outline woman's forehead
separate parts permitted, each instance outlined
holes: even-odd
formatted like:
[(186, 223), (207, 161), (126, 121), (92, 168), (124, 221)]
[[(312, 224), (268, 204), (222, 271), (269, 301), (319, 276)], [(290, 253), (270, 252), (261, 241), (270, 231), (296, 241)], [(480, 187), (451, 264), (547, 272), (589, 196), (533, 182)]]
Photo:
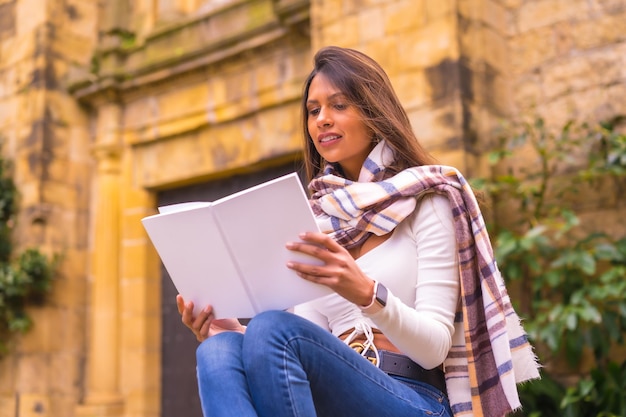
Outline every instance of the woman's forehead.
[(312, 91), (314, 91), (316, 95), (320, 95), (327, 98), (331, 96), (344, 96), (345, 93), (334, 84), (331, 79), (323, 74), (317, 74), (311, 81), (308, 89), (309, 97)]

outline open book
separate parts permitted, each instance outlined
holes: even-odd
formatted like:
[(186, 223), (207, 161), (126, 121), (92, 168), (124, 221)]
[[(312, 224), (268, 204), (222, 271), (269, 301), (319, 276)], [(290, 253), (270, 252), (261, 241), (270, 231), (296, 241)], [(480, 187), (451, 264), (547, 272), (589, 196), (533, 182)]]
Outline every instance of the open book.
[(302, 279), (285, 266), (288, 261), (319, 263), (318, 259), (284, 248), (287, 241), (297, 241), (299, 233), (307, 231), (319, 231), (302, 185), (295, 172), (211, 202), (194, 202), (177, 204), (159, 208), (159, 214), (143, 218), (142, 222), (176, 288), (186, 301), (193, 301), (195, 315), (211, 303), (217, 318), (249, 318), (263, 311), (273, 309), (286, 309), (295, 305), (331, 293), (329, 288)]

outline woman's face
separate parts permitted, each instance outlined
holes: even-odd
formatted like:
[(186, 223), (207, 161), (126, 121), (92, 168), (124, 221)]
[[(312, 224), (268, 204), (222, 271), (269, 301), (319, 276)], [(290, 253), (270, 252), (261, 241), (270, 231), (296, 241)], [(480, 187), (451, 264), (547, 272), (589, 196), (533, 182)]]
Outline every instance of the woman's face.
[(317, 74), (310, 83), (306, 105), (308, 131), (316, 149), (323, 159), (332, 163), (339, 163), (348, 179), (357, 180), (363, 163), (373, 147), (372, 132), (365, 124), (361, 113), (355, 106), (350, 104), (344, 94), (333, 86), (323, 74)]

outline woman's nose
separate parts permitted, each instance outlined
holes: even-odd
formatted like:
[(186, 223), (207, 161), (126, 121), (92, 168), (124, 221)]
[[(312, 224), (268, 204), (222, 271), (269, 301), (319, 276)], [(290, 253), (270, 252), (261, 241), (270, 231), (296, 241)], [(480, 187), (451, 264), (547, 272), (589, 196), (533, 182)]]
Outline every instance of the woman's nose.
[(319, 114), (318, 112), (317, 123), (318, 127), (327, 127), (332, 125), (332, 121), (330, 117), (329, 112), (324, 109), (320, 109)]

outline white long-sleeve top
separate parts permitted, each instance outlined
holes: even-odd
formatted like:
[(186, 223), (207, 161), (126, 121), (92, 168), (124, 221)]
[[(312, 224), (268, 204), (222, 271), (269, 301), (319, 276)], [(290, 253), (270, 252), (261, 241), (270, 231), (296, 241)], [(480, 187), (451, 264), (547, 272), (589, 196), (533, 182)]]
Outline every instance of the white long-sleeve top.
[(333, 294), (296, 306), (293, 313), (304, 317), (329, 330), (337, 337), (355, 326), (360, 322), (380, 330), (401, 351), (425, 369), (431, 369), (443, 363), (450, 349), (454, 332), (454, 319), (459, 296), (460, 285), (455, 234), (450, 204), (445, 196), (430, 194), (420, 200), (413, 214), (398, 225), (389, 239), (359, 257), (356, 262), (367, 276), (384, 284), (389, 292), (386, 307), (373, 314), (367, 314), (360, 308), (337, 294)]

